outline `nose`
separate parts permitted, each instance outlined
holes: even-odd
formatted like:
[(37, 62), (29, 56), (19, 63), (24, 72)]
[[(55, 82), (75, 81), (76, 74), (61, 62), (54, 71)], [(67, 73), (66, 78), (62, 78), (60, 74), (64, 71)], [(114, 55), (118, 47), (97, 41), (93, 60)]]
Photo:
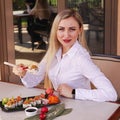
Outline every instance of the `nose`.
[(69, 37), (69, 31), (67, 30), (64, 31), (64, 36), (65, 38)]

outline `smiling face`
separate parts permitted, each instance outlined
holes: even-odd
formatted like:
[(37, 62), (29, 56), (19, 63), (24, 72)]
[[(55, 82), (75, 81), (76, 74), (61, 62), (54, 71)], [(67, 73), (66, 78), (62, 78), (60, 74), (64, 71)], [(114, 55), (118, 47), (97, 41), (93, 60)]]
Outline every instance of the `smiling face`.
[(81, 28), (78, 23), (73, 17), (71, 17), (61, 20), (58, 26), (57, 33), (57, 38), (61, 45), (62, 45), (63, 53), (63, 54), (67, 52), (72, 46), (76, 41), (78, 37), (78, 36), (81, 32)]

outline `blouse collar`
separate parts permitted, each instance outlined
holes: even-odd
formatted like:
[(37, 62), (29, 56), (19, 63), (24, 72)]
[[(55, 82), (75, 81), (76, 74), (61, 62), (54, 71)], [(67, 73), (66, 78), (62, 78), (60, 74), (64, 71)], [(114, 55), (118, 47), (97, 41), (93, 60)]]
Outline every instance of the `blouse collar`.
[[(73, 45), (68, 51), (69, 52), (66, 52), (63, 56), (63, 57), (67, 55), (70, 57), (73, 57), (76, 52), (77, 52), (81, 45), (80, 45), (78, 41), (76, 41)], [(57, 59), (60, 60), (62, 55), (62, 49), (61, 46), (56, 54)]]

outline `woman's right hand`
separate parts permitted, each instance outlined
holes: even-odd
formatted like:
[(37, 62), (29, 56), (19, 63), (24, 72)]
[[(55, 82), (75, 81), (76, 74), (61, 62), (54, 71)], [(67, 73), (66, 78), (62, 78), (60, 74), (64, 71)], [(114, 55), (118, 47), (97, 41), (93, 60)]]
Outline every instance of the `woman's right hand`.
[(28, 66), (27, 68), (24, 64), (19, 64), (20, 65), (16, 65), (14, 68), (13, 66), (13, 73), (16, 75), (20, 77), (24, 77), (27, 71)]

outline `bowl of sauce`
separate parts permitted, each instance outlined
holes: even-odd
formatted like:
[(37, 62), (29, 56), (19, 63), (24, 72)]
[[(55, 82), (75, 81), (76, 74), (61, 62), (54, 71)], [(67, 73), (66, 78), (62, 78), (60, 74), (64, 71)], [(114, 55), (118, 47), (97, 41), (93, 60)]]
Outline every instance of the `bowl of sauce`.
[(25, 112), (26, 116), (30, 117), (35, 115), (38, 114), (38, 108), (34, 107), (29, 107), (25, 109)]

